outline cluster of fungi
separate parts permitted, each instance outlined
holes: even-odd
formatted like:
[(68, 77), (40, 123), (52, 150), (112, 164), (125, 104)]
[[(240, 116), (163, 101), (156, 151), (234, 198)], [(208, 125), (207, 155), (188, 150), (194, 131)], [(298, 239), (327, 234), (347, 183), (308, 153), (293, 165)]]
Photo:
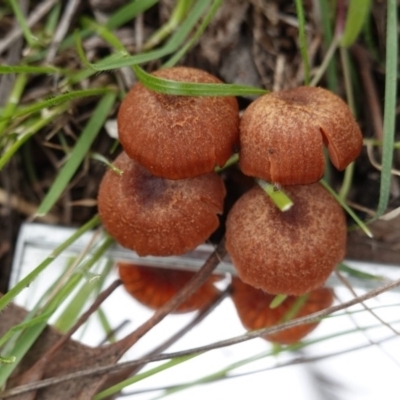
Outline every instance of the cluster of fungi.
[[(341, 206), (318, 182), (325, 172), (324, 145), (334, 166), (341, 171), (359, 155), (362, 145), (362, 135), (346, 103), (337, 96), (322, 88), (304, 87), (263, 95), (249, 105), (240, 119), (237, 98), (228, 96), (180, 96), (155, 93), (138, 82), (123, 100), (118, 115), (118, 132), (123, 151), (113, 163), (123, 174), (108, 169), (99, 188), (98, 208), (104, 227), (122, 246), (134, 250), (140, 255), (168, 256), (184, 254), (206, 241), (219, 225), (226, 194), (223, 178), (214, 171), (216, 166), (222, 167), (239, 148), (239, 167), (243, 174), (270, 182), (283, 188), (295, 204), (285, 212), (280, 211), (262, 189), (256, 185), (242, 195), (228, 212), (226, 223), (226, 248), (239, 276), (232, 278), (232, 297), (244, 326), (250, 330), (278, 324), (299, 296), (308, 294), (305, 304), (297, 315), (305, 315), (327, 307), (333, 302), (332, 290), (322, 287), (337, 264), (344, 258), (346, 242), (346, 220)], [(166, 302), (191, 276), (191, 272), (167, 271), (120, 264), (118, 270), (127, 290), (145, 304), (155, 308)], [(184, 67), (177, 67), (154, 72), (155, 76), (173, 81), (203, 83), (222, 83), (219, 79), (201, 70)], [(214, 283), (216, 278), (211, 278), (197, 295), (187, 301), (177, 311), (188, 311), (201, 307), (217, 295)], [(291, 343), (299, 340), (316, 326), (311, 324), (287, 330), (264, 338), (282, 343)], [(282, 305), (274, 310), (268, 307), (276, 294), (288, 295)]]

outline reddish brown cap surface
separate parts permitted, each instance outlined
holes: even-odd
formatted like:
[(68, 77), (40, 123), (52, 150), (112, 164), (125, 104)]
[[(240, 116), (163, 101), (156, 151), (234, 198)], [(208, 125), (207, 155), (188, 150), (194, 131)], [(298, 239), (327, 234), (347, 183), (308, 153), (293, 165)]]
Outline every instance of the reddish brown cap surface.
[(346, 222), (342, 208), (328, 192), (319, 184), (286, 187), (285, 191), (295, 203), (289, 211), (282, 212), (276, 207), (261, 188), (255, 187), (243, 195), (235, 204), (228, 215), (226, 227), (226, 248), (242, 280), (248, 284), (272, 294), (301, 295), (322, 286), (336, 265), (344, 257), (346, 245)]
[[(185, 285), (187, 284), (194, 275), (192, 271), (172, 270), (163, 268), (149, 267), (125, 263), (118, 263), (119, 274), (125, 288), (137, 301), (150, 308), (157, 309), (164, 305), (168, 301)], [(219, 294), (219, 290), (213, 284), (221, 278), (218, 276), (211, 276), (198, 290), (175, 310), (175, 312), (187, 312), (200, 309), (210, 303)]]
[(173, 181), (153, 176), (144, 168), (123, 153), (116, 159), (114, 165), (123, 171), (121, 176), (110, 170), (107, 171), (101, 183), (98, 198), (98, 205), (99, 213), (105, 228), (121, 245), (136, 251), (140, 255), (157, 255), (161, 256), (182, 254), (193, 249), (205, 241), (218, 226), (219, 222), (217, 215), (222, 212), (225, 189), (222, 179), (216, 173), (211, 173), (190, 179)]
[[(282, 304), (276, 308), (271, 309), (270, 306), (274, 296), (253, 287), (244, 283), (239, 278), (234, 278), (232, 283), (233, 287), (232, 299), (235, 305), (239, 318), (246, 329), (255, 330), (276, 325), (283, 322), (286, 316), (291, 310), (298, 298), (294, 296), (288, 296)], [(329, 307), (333, 304), (333, 293), (331, 289), (327, 288), (318, 288), (308, 294), (306, 302), (294, 318), (305, 316)], [(315, 323), (300, 325), (263, 337), (267, 340), (283, 344), (291, 344), (297, 342), (316, 328), (319, 322)]]
[[(232, 154), (239, 140), (239, 121), (237, 100), (233, 97), (176, 96), (157, 93), (149, 90), (138, 82), (130, 91), (122, 102), (118, 115), (118, 128), (120, 141), (126, 153), (147, 168), (152, 174), (170, 179), (180, 179), (192, 177), (211, 172), (216, 165), (222, 166)], [(155, 76), (175, 81), (205, 83), (222, 83), (217, 78), (204, 71), (185, 67), (175, 67), (154, 72)]]
[(323, 143), (327, 146), (330, 158), (335, 167), (342, 170), (359, 155), (362, 147), (362, 134), (350, 110), (344, 101), (334, 94), (322, 88), (306, 87), (299, 87), (295, 89), (267, 94), (254, 101), (244, 112), (240, 125), (240, 167), (245, 174), (263, 179), (270, 182), (286, 185), (309, 184), (317, 181), (323, 176), (325, 165), (323, 151)]

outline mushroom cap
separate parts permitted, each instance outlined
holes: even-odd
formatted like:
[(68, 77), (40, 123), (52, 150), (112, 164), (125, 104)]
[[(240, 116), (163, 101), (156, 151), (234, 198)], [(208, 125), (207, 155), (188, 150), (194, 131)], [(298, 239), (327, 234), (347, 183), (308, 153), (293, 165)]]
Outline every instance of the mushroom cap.
[[(271, 310), (270, 305), (274, 296), (244, 283), (238, 278), (234, 278), (232, 282), (233, 289), (232, 298), (234, 303), (239, 317), (244, 327), (250, 330), (255, 330), (276, 325), (283, 322), (288, 312), (290, 312), (298, 297), (292, 296), (288, 296), (282, 304)], [(322, 287), (310, 292), (306, 301), (294, 318), (302, 317), (324, 309), (330, 307), (333, 302), (333, 292), (331, 289)], [(316, 328), (319, 322), (301, 325), (272, 334), (264, 336), (266, 340), (282, 344), (291, 344), (297, 342)]]
[(346, 245), (346, 222), (343, 210), (336, 201), (319, 183), (310, 185), (285, 187), (285, 191), (295, 204), (288, 211), (282, 212), (276, 207), (261, 188), (255, 187), (246, 192), (234, 205), (227, 217), (226, 230), (226, 248), (241, 279), (248, 284), (272, 294), (302, 295), (322, 286), (335, 267), (344, 257)]
[[(216, 165), (223, 166), (232, 154), (239, 141), (239, 123), (238, 104), (235, 97), (185, 96), (168, 95), (154, 92), (138, 82), (129, 92), (121, 103), (118, 115), (118, 128), (120, 141), (126, 153), (147, 168), (152, 174), (170, 179), (180, 179), (193, 177), (213, 171)], [(221, 83), (220, 80), (204, 71), (186, 67), (175, 67), (158, 71), (152, 74), (158, 77), (182, 82), (205, 83)]]
[(157, 255), (162, 256), (183, 254), (193, 249), (206, 240), (219, 225), (218, 214), (222, 213), (225, 188), (222, 180), (216, 173), (210, 173), (194, 178), (174, 181), (154, 176), (138, 163), (131, 159), (123, 152), (116, 159), (114, 165), (124, 172), (120, 175), (111, 170), (107, 171), (100, 185), (98, 197), (98, 210), (105, 228), (122, 246), (134, 250), (141, 256), (150, 255)]
[[(163, 268), (137, 265), (119, 262), (118, 267), (119, 275), (127, 292), (131, 294), (134, 298), (142, 304), (152, 309), (158, 309), (173, 297), (182, 287), (188, 283), (195, 273), (190, 271), (174, 270)], [(213, 284), (221, 278), (219, 276), (213, 275), (190, 297), (173, 312), (188, 312), (200, 309), (210, 303), (219, 294), (219, 290)]]
[(245, 174), (263, 179), (267, 181), (284, 185), (310, 184), (319, 180), (324, 173), (325, 163), (323, 152), (323, 143), (327, 146), (328, 152), (333, 165), (341, 171), (360, 154), (362, 147), (362, 134), (350, 110), (345, 102), (336, 95), (325, 89), (312, 87), (299, 87), (294, 89), (272, 93), (262, 96), (249, 105), (243, 114), (240, 125), (240, 168)]

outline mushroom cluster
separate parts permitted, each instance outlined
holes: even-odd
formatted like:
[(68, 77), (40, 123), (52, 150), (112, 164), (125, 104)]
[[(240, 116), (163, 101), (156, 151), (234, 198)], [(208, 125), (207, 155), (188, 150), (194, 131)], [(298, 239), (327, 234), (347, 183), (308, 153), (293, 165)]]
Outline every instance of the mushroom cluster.
[[(240, 138), (239, 167), (244, 174), (266, 181), (284, 189), (295, 204), (284, 212), (278, 209), (260, 186), (252, 188), (239, 198), (228, 214), (226, 225), (226, 247), (240, 278), (234, 278), (232, 297), (242, 323), (248, 329), (257, 329), (274, 325), (283, 321), (303, 295), (308, 297), (296, 316), (304, 316), (330, 306), (333, 301), (332, 292), (323, 286), (336, 265), (344, 258), (347, 232), (346, 220), (342, 208), (318, 181), (325, 171), (324, 144), (332, 163), (339, 170), (346, 168), (360, 153), (362, 146), (362, 136), (357, 124), (348, 107), (339, 97), (324, 89), (308, 87), (300, 87), (295, 89), (264, 95), (252, 103), (244, 112), (240, 124)], [(265, 339), (283, 344), (295, 343), (316, 327), (316, 323), (296, 327), (265, 337)], [(277, 294), (285, 295), (286, 299), (277, 309), (271, 309), (270, 304)]]
[(317, 182), (323, 175), (325, 166), (323, 147), (325, 143), (332, 163), (339, 169), (343, 169), (359, 155), (362, 147), (362, 134), (346, 103), (337, 96), (325, 89), (309, 87), (300, 87), (294, 89), (265, 95), (257, 99), (245, 111), (240, 122), (240, 149), (239, 164), (243, 173), (283, 187), (295, 204), (288, 211), (280, 212), (260, 188), (256, 187), (245, 193), (235, 204), (228, 215), (226, 227), (226, 247), (241, 279), (246, 283), (271, 294), (281, 294), (299, 296), (321, 287), (337, 264), (344, 258), (346, 243), (346, 222), (343, 210), (332, 196)]
[[(155, 93), (138, 82), (123, 100), (118, 115), (118, 132), (123, 151), (115, 161), (114, 166), (123, 172), (119, 175), (112, 170), (106, 172), (99, 189), (98, 206), (100, 216), (107, 231), (123, 246), (136, 251), (141, 256), (149, 255), (166, 256), (186, 253), (205, 241), (219, 226), (218, 214), (222, 214), (226, 190), (222, 178), (214, 172), (215, 167), (224, 165), (238, 147), (239, 151), (239, 170), (246, 176), (266, 181), (284, 189), (295, 204), (286, 212), (280, 211), (262, 189), (256, 186), (246, 191), (235, 203), (227, 215), (226, 226), (226, 248), (241, 280), (234, 279), (234, 303), (239, 305), (252, 289), (262, 308), (277, 294), (289, 296), (285, 303), (286, 309), (298, 296), (309, 294), (311, 302), (305, 310), (314, 310), (316, 302), (323, 308), (332, 302), (331, 291), (322, 287), (336, 265), (344, 258), (346, 243), (346, 220), (342, 208), (319, 182), (325, 170), (324, 145), (333, 165), (342, 171), (361, 153), (362, 135), (353, 115), (344, 101), (334, 94), (322, 88), (304, 87), (263, 95), (251, 103), (239, 119), (238, 101), (233, 97), (181, 96)], [(147, 270), (120, 264), (120, 274), (128, 291), (144, 302), (143, 292), (155, 293), (148, 304), (153, 307), (159, 306), (174, 294), (176, 284), (182, 285), (190, 275), (179, 273), (166, 277), (166, 271)], [(154, 72), (155, 77), (181, 82), (220, 83), (217, 78), (201, 70), (185, 67), (175, 67)], [(278, 318), (265, 316), (257, 318), (257, 326), (278, 323)], [(302, 336), (291, 330), (284, 339), (273, 337), (283, 343)], [(211, 280), (203, 289), (209, 292), (208, 300), (216, 294)], [(166, 285), (162, 290), (147, 283), (159, 279)], [(312, 329), (311, 325), (301, 330), (302, 334)], [(250, 322), (244, 322), (245, 327), (254, 328)]]
[[(101, 183), (98, 196), (98, 208), (104, 227), (122, 246), (136, 251), (140, 256), (151, 255), (159, 256), (180, 255), (193, 249), (203, 242), (215, 231), (219, 224), (218, 214), (222, 213), (226, 190), (222, 179), (214, 171), (215, 166), (222, 166), (233, 153), (239, 139), (239, 117), (237, 100), (233, 97), (206, 97), (176, 96), (155, 93), (138, 82), (129, 92), (122, 102), (117, 118), (119, 139), (124, 150), (115, 161), (114, 166), (123, 172), (119, 175), (112, 170), (107, 171)], [(216, 77), (198, 69), (183, 67), (177, 67), (157, 71), (153, 75), (182, 82), (221, 83)]]

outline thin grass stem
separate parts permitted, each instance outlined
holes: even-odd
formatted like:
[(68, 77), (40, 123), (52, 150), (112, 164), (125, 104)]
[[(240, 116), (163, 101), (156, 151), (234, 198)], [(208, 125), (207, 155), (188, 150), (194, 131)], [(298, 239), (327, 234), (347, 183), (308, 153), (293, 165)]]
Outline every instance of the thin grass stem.
[(384, 214), (388, 206), (391, 183), (391, 172), (393, 160), (393, 148), (395, 132), (396, 108), (397, 80), (398, 68), (397, 70), (398, 50), (397, 0), (387, 0), (387, 20), (386, 53), (386, 70), (385, 89), (384, 112), (383, 135), (382, 158), (382, 169), (380, 187), (380, 196), (375, 219), (378, 218)]
[(300, 52), (302, 57), (304, 72), (304, 85), (308, 85), (310, 81), (310, 65), (307, 48), (306, 25), (304, 10), (303, 4), (302, 0), (295, 0), (296, 10), (298, 20), (299, 28), (298, 26), (299, 32), (299, 42)]

